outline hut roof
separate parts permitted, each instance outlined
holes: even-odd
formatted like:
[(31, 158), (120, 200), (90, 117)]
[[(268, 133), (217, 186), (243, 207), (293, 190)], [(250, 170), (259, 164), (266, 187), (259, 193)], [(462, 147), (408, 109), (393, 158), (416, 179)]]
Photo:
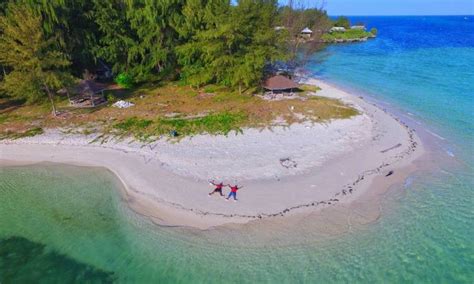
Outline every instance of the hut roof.
[(300, 32), (304, 34), (310, 34), (314, 32), (307, 27)]
[(276, 75), (267, 79), (264, 84), (263, 87), (268, 90), (280, 90), (295, 89), (299, 87), (299, 85), (288, 78), (284, 76), (280, 75)]
[(98, 83), (91, 80), (81, 80), (73, 89), (74, 92), (79, 94), (92, 92), (93, 94), (98, 93), (107, 89), (107, 86), (104, 84)]

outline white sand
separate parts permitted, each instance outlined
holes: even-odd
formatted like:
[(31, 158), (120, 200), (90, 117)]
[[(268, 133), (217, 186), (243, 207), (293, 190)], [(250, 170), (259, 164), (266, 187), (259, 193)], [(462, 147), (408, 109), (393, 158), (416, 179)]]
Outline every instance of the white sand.
[[(317, 80), (309, 79), (307, 83), (316, 84), (322, 88), (318, 95), (340, 99), (360, 110), (361, 114), (351, 119), (336, 120), (323, 124), (306, 124), (294, 125), (288, 128), (278, 127), (268, 130), (246, 129), (243, 134), (224, 136), (199, 135), (176, 143), (160, 140), (146, 146), (132, 141), (112, 141), (102, 144), (89, 144), (95, 136), (67, 135), (57, 130), (48, 130), (44, 135), (12, 141), (1, 141), (0, 146), (0, 165), (27, 164), (42, 162), (51, 162), (106, 167), (115, 173), (125, 185), (125, 194), (131, 207), (138, 212), (150, 217), (157, 223), (169, 225), (184, 225), (202, 228), (228, 223), (240, 223), (258, 219), (293, 214), (354, 201), (369, 190), (373, 178), (384, 176), (392, 169), (395, 173), (386, 179), (396, 181), (403, 177), (398, 170), (411, 164), (423, 152), (418, 138), (413, 132), (392, 116), (359, 98)], [(206, 180), (215, 178), (230, 182), (237, 181), (245, 187), (238, 192), (239, 202), (228, 202), (216, 195), (209, 198), (207, 194), (211, 189)], [(280, 159), (290, 159), (296, 167), (288, 168), (282, 166)]]

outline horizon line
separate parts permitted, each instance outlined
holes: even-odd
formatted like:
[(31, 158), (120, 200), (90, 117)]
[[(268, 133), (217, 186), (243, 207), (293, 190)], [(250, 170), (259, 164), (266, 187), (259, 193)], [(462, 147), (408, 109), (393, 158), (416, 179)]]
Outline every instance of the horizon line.
[(329, 17), (347, 16), (348, 17), (360, 16), (367, 17), (396, 17), (409, 16), (430, 17), (430, 16), (434, 17), (439, 16), (465, 16), (474, 17), (474, 14), (424, 14), (396, 14), (368, 14), (370, 15), (364, 14), (351, 14), (353, 15), (345, 14), (328, 14)]

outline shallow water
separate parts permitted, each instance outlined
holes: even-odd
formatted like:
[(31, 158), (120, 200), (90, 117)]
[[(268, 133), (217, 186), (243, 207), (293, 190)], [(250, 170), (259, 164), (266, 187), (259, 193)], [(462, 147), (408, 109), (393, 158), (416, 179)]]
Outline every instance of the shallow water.
[[(58, 165), (0, 168), (0, 283), (39, 281), (48, 282), (121, 282), (144, 283), (154, 282), (217, 283), (238, 282), (242, 283), (347, 282), (421, 282), (472, 283), (474, 279), (474, 244), (473, 145), (473, 112), (474, 68), (470, 68), (474, 57), (473, 26), (472, 19), (465, 23), (464, 17), (444, 18), (375, 18), (364, 19), (379, 28), (380, 36), (375, 40), (364, 44), (344, 45), (329, 48), (323, 59), (316, 57), (309, 68), (325, 79), (389, 104), (391, 108), (440, 137), (432, 136), (435, 146), (434, 169), (411, 176), (403, 185), (389, 191), (383, 201), (381, 218), (369, 225), (357, 226), (344, 233), (327, 233), (311, 216), (285, 228), (251, 226), (222, 228), (217, 230), (199, 231), (177, 228), (160, 228), (129, 210), (118, 193), (119, 182), (111, 173), (102, 169)], [(446, 33), (454, 28), (456, 33)]]

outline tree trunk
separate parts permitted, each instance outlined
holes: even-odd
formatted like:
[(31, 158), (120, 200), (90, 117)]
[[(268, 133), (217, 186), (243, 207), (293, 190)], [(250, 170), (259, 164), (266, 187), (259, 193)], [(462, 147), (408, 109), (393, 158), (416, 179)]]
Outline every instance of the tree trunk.
[(57, 117), (57, 113), (53, 98), (53, 95), (50, 90), (48, 86), (46, 84), (44, 85), (52, 106), (52, 112), (53, 116)]
[(239, 95), (242, 95), (242, 87), (240, 82), (239, 85)]
[(70, 106), (71, 104), (71, 100), (69, 92), (66, 87), (66, 92), (69, 103)]

